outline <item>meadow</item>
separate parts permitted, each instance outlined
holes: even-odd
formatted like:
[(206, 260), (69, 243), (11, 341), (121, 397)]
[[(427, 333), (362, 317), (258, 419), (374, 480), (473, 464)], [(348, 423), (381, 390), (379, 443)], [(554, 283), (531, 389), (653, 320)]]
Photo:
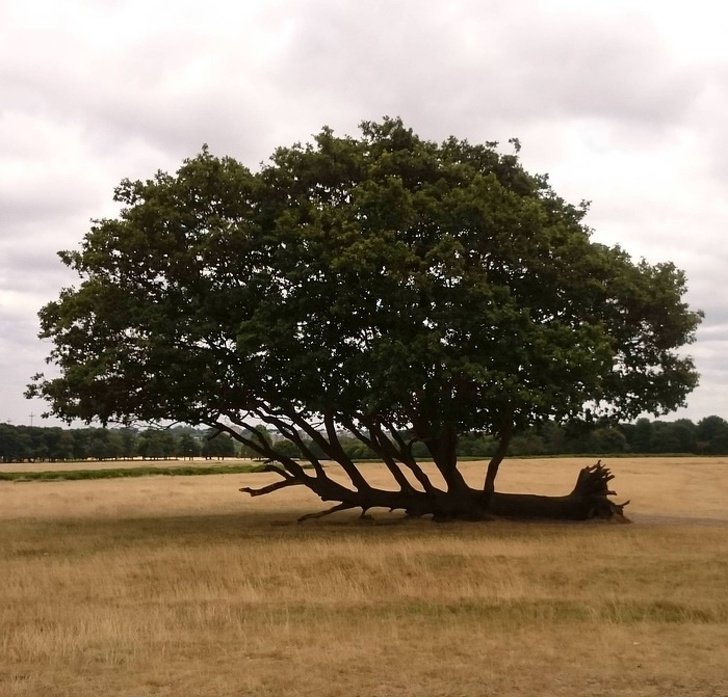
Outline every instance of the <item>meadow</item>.
[[(614, 485), (635, 524), (511, 522), (437, 524), (376, 511), (371, 521), (346, 513), (296, 524), (296, 516), (325, 507), (305, 491), (294, 489), (251, 500), (237, 488), (267, 483), (272, 475), (236, 473), (202, 476), (43, 482), (0, 482), (0, 694), (4, 697), (176, 696), (233, 697), (292, 695), (316, 697), (468, 697), (526, 695), (652, 697), (667, 695), (725, 697), (728, 690), (728, 458), (629, 458), (607, 461), (616, 476)], [(557, 494), (569, 492), (579, 469), (592, 459), (507, 459), (498, 480), (499, 490)], [(474, 483), (482, 478), (483, 462), (462, 465)], [(375, 479), (386, 476), (375, 463), (363, 465)]]

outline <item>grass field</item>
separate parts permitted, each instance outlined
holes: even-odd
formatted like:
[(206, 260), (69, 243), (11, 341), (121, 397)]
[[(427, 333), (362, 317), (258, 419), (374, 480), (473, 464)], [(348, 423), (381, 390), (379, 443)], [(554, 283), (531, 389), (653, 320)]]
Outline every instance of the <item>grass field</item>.
[[(434, 524), (381, 513), (368, 523), (345, 514), (299, 525), (292, 522), (301, 513), (319, 510), (324, 504), (296, 489), (253, 500), (237, 492), (239, 486), (267, 482), (271, 475), (245, 474), (52, 482), (0, 482), (0, 693), (3, 697), (120, 695), (127, 697), (192, 695), (224, 697), (290, 695), (325, 697), (460, 697), (524, 695), (654, 697), (666, 695), (728, 696), (728, 459), (651, 459), (610, 461), (621, 500), (629, 498), (634, 525), (531, 523)], [(592, 461), (576, 458), (557, 460), (509, 460), (501, 467), (500, 490), (560, 494), (571, 489), (578, 468)], [(482, 477), (482, 463), (464, 465), (474, 483)], [(384, 483), (386, 475), (373, 463), (366, 470)]]
[(246, 473), (264, 471), (264, 465), (249, 460), (230, 464), (201, 464), (197, 462), (181, 462), (177, 460), (160, 464), (143, 463), (138, 461), (132, 466), (127, 462), (117, 462), (118, 468), (104, 462), (99, 463), (99, 467), (88, 469), (88, 463), (75, 463), (75, 468), (69, 467), (69, 463), (63, 463), (60, 467), (49, 469), (49, 463), (22, 463), (22, 467), (15, 466), (12, 471), (4, 467), (0, 468), (0, 481), (26, 482), (31, 481), (75, 481), (93, 479), (106, 479), (139, 477), (156, 475), (175, 476), (194, 476), (218, 474)]

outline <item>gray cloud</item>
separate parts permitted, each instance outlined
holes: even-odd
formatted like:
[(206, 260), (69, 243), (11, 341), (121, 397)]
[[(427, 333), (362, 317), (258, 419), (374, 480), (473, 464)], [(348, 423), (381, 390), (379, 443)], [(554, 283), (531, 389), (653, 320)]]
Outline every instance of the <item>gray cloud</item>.
[(206, 141), (216, 153), (233, 155), (253, 168), (278, 146), (307, 139), (324, 124), (352, 134), (360, 120), (399, 114), (423, 136), (439, 140), (451, 134), (477, 141), (520, 137), (527, 169), (550, 173), (555, 189), (569, 200), (593, 199), (589, 220), (598, 241), (621, 244), (635, 256), (654, 261), (672, 259), (687, 271), (690, 303), (705, 310), (707, 317), (691, 350), (704, 377), (685, 414), (693, 418), (716, 412), (728, 416), (728, 378), (724, 367), (728, 298), (723, 279), (728, 261), (722, 242), (728, 218), (724, 189), (728, 176), (724, 114), (728, 106), (727, 14), (713, 3), (695, 0), (691, 11), (654, 1), (586, 4), (569, 0), (518, 3), (463, 0), (444, 3), (312, 0), (304, 4), (286, 0), (237, 3), (179, 1), (172, 13), (166, 4), (133, 0), (93, 4), (74, 1), (0, 4), (0, 277), (0, 383), (8, 416), (21, 421), (30, 410), (20, 395), (29, 375), (42, 368), (46, 348), (37, 341), (36, 310), (75, 279), (54, 255), (57, 250), (77, 245), (93, 218), (116, 214), (110, 193), (122, 177), (149, 177), (158, 169), (173, 170)]

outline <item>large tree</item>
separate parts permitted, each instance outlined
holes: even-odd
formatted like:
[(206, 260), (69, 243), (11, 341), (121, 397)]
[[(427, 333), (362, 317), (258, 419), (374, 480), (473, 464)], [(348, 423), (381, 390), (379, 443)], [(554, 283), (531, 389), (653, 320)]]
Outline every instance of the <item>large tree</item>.
[[(479, 517), (494, 511), (575, 516), (606, 515), (622, 510), (606, 499), (608, 472), (600, 467), (583, 473), (568, 506), (495, 493), (495, 477), (514, 431), (545, 420), (608, 417), (630, 419), (645, 411), (660, 414), (680, 406), (698, 379), (692, 361), (679, 350), (692, 340), (701, 315), (684, 304), (685, 277), (672, 263), (633, 262), (625, 250), (593, 242), (583, 221), (587, 205), (571, 205), (554, 193), (546, 178), (525, 172), (516, 154), (501, 154), (495, 142), (477, 146), (453, 137), (440, 144), (423, 140), (396, 118), (362, 124), (360, 138), (338, 137), (325, 127), (312, 144), (281, 148), (255, 174), (234, 159), (213, 157), (206, 148), (172, 175), (160, 172), (149, 181), (122, 181), (114, 196), (123, 206), (118, 218), (95, 221), (78, 250), (59, 253), (64, 263), (77, 271), (82, 281), (40, 310), (41, 336), (54, 342), (49, 361), (59, 368), (59, 377), (37, 376), (28, 392), (47, 398), (52, 413), (65, 419), (158, 421), (168, 419), (217, 428), (269, 459), (279, 481), (248, 493), (256, 495), (302, 484), (339, 509), (383, 507), (439, 517)], [(459, 436), (473, 431), (490, 433), (500, 444), (477, 487), (463, 479), (455, 453)], [(340, 446), (343, 431), (379, 454), (392, 476), (392, 487), (375, 488)], [(309, 468), (262, 435), (261, 424), (294, 444)], [(428, 475), (413, 456), (413, 443), (423, 443), (438, 475)], [(323, 467), (321, 453), (339, 467)]]

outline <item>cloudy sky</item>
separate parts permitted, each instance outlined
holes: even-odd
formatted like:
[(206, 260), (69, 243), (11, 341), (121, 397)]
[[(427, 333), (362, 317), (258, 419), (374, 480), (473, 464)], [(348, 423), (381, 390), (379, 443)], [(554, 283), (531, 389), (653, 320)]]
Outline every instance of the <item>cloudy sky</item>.
[(278, 146), (307, 140), (324, 125), (354, 136), (359, 121), (398, 114), (421, 135), (438, 141), (452, 134), (473, 142), (519, 137), (527, 169), (550, 174), (555, 190), (570, 201), (592, 200), (589, 220), (598, 241), (617, 244), (650, 261), (673, 260), (689, 274), (689, 303), (707, 313), (696, 344), (689, 347), (702, 375), (701, 385), (689, 398), (688, 408), (675, 414), (696, 420), (712, 413), (728, 418), (728, 245), (723, 238), (728, 230), (728, 10), (713, 0), (685, 2), (649, 0), (442, 0), (221, 0), (164, 2), (155, 0), (0, 0), (0, 422), (39, 424), (44, 405), (21, 397), (30, 375), (43, 369), (48, 347), (37, 340), (37, 310), (73, 280), (54, 253), (77, 246), (93, 218), (114, 214), (111, 192), (120, 179), (148, 177), (158, 169), (173, 171), (206, 142), (215, 154), (235, 156), (253, 169)]

